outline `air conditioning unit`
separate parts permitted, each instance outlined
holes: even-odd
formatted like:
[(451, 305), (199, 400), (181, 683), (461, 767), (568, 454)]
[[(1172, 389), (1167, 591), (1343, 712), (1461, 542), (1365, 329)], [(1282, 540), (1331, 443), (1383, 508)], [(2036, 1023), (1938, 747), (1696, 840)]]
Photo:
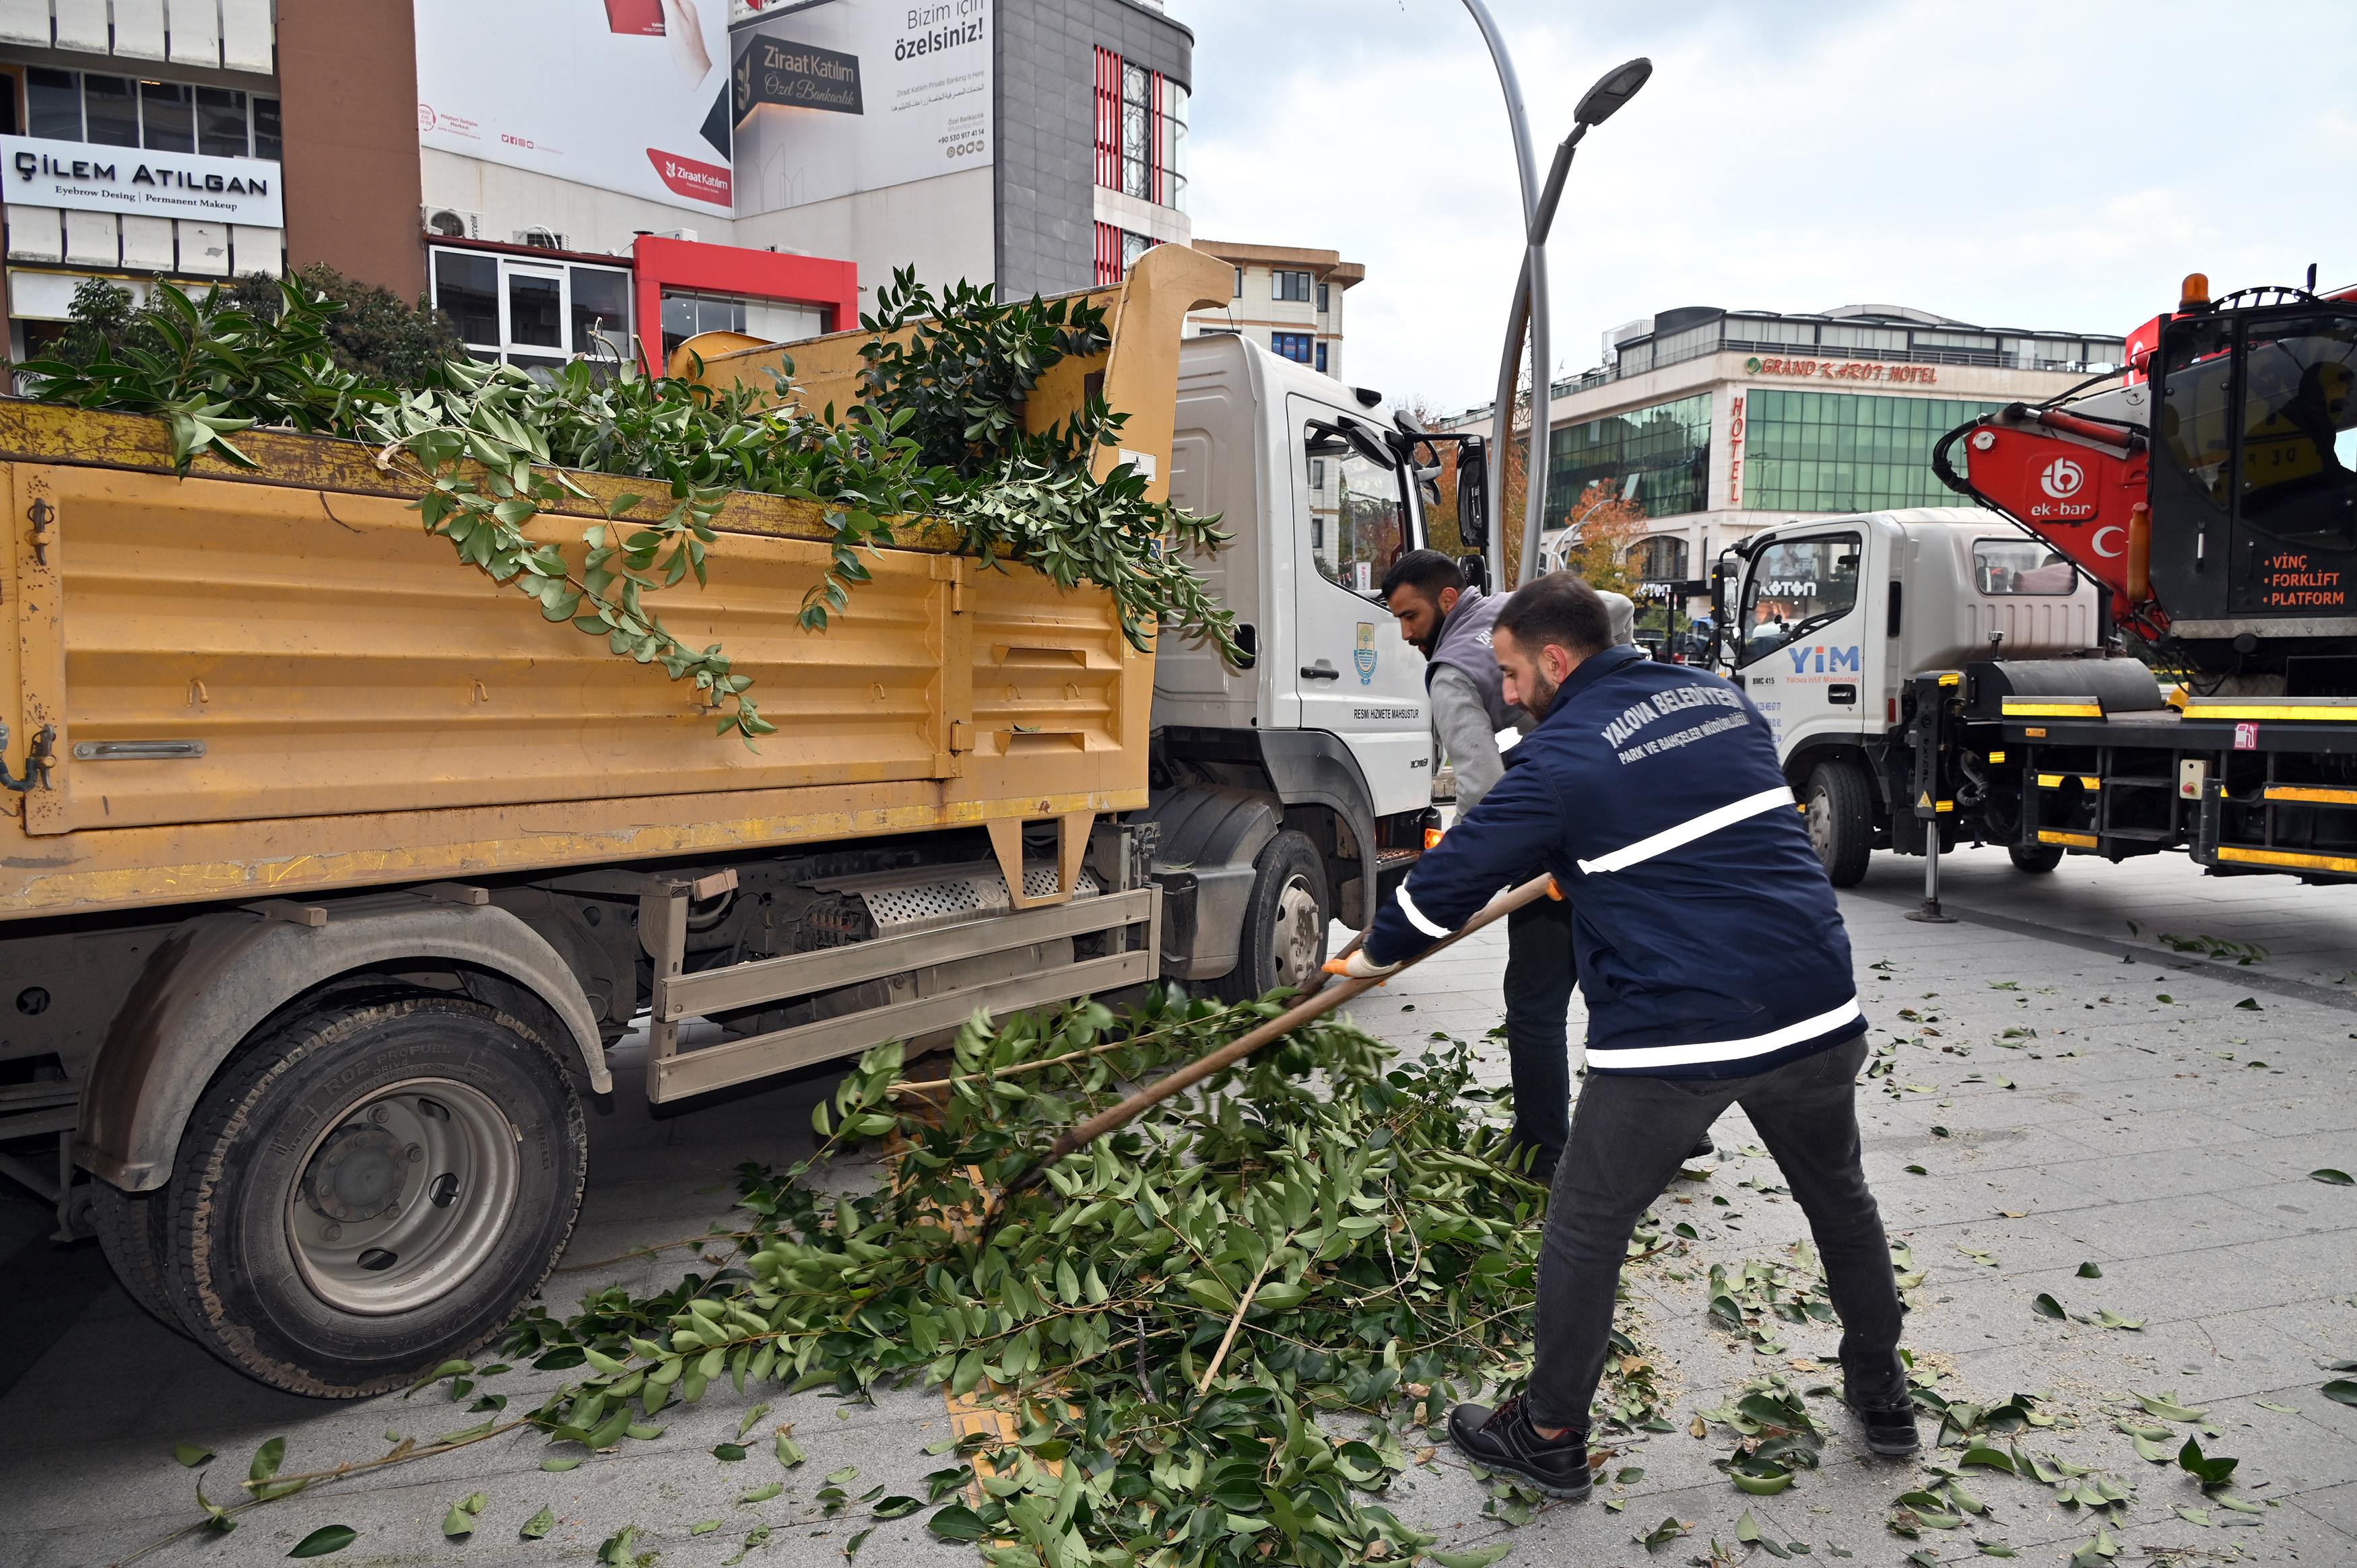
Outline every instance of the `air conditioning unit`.
[(542, 228), (525, 228), (512, 231), (512, 242), (517, 244), (544, 249), (559, 250), (569, 250), (568, 236), (561, 232)]
[(421, 208), (422, 225), (428, 234), (444, 237), (479, 239), (482, 237), (482, 214), (426, 204)]

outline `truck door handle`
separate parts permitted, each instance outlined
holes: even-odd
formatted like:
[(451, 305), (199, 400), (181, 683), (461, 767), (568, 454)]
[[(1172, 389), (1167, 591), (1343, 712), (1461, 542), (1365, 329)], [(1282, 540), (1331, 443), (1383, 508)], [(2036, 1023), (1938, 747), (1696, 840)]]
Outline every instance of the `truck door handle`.
[(1340, 680), (1340, 672), (1333, 668), (1325, 660), (1321, 660), (1315, 664), (1301, 667), (1299, 672), (1302, 678), (1316, 680)]

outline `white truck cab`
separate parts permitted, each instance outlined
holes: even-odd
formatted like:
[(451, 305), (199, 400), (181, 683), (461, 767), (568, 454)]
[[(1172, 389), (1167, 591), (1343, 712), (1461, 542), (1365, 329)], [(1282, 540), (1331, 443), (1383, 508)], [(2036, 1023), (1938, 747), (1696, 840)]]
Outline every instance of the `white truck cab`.
[(2099, 593), (2049, 545), (1990, 512), (1970, 508), (1926, 508), (1789, 523), (1754, 533), (1720, 557), (1720, 670), (1742, 687), (1771, 726), (1785, 773), (1807, 813), (1812, 838), (1836, 886), (1856, 885), (1874, 847), (1921, 851), (1922, 829), (1906, 811), (1902, 695), (1912, 676), (1958, 669), (1973, 660), (2069, 657), (2095, 650), (2101, 638)]
[(1431, 802), (1433, 750), (1421, 653), (1405, 642), (1380, 592), (1388, 566), (1426, 539), (1415, 454), (1379, 393), (1346, 386), (1230, 333), (1186, 339), (1181, 348), (1170, 483), (1171, 502), (1199, 515), (1220, 514), (1232, 542), (1192, 563), (1236, 618), (1250, 663), (1232, 666), (1211, 645), (1166, 635), (1157, 651), (1151, 819), (1161, 824), (1154, 873), (1165, 890), (1164, 972), (1241, 997), (1301, 980), (1322, 961), (1328, 919), (1364, 925), (1378, 897), (1414, 864)]

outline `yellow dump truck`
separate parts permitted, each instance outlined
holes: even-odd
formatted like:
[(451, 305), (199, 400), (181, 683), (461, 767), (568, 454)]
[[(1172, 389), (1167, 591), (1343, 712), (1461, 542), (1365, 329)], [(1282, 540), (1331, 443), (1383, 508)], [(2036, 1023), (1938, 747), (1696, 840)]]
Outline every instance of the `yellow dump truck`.
[[(259, 431), (242, 438), (258, 470), (204, 460), (175, 478), (159, 421), (0, 400), (0, 473), (13, 544), (0, 554), (0, 705), (9, 809), (0, 815), (0, 1172), (54, 1197), (66, 1232), (96, 1230), (124, 1283), (149, 1309), (257, 1378), (320, 1396), (375, 1392), (495, 1335), (547, 1274), (570, 1235), (587, 1167), (582, 1094), (613, 1091), (610, 1054), (644, 1037), (644, 1099), (668, 1102), (952, 1027), (964, 1018), (1173, 978), (1246, 995), (1314, 970), (1333, 917), (1357, 921), (1415, 855), (1430, 787), (1419, 665), (1367, 590), (1387, 559), (1422, 541), (1414, 449), (1376, 400), (1233, 338), (1179, 340), (1184, 311), (1230, 292), (1225, 266), (1168, 246), (1109, 294), (1110, 351), (1056, 368), (1026, 413), (1038, 429), (1098, 386), (1130, 416), (1121, 453), (1193, 510), (1226, 511), (1236, 543), (1202, 565), (1246, 627), (1246, 668), (1176, 641), (1157, 659), (1125, 641), (1109, 595), (959, 555), (953, 535), (907, 530), (823, 633), (796, 625), (833, 533), (813, 506), (738, 493), (715, 521), (709, 586), (667, 595), (665, 620), (691, 646), (722, 640), (778, 728), (754, 749), (723, 738), (694, 692), (543, 618), (420, 528), (414, 491), (357, 444)], [(860, 337), (791, 345), (813, 396), (839, 403)], [(572, 539), (626, 483), (577, 475), (596, 500), (533, 521), (541, 537)], [(703, 371), (751, 383), (780, 349), (747, 346)]]

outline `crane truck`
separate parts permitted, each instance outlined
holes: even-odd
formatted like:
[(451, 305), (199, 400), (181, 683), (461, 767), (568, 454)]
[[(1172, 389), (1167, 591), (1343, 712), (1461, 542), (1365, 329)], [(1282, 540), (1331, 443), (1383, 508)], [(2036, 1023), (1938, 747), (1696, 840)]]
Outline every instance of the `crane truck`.
[[(1097, 390), (1130, 415), (1117, 460), (1187, 507), (1222, 514), (1232, 542), (1199, 564), (1239, 621), (1242, 666), (1167, 634), (1150, 652), (1129, 645), (1110, 594), (962, 555), (957, 532), (912, 521), (823, 633), (795, 623), (834, 531), (810, 503), (738, 493), (714, 520), (710, 588), (666, 607), (683, 638), (725, 639), (780, 727), (758, 751), (714, 740), (705, 706), (586, 639), (554, 631), (417, 526), (416, 490), (356, 443), (265, 430), (242, 435), (253, 469), (203, 458), (176, 478), (164, 421), (0, 399), (0, 484), (16, 523), (0, 554), (0, 717), (12, 731), (0, 814), (0, 1173), (47, 1195), (66, 1235), (96, 1233), (128, 1292), (164, 1322), (257, 1380), (319, 1397), (387, 1390), (497, 1334), (548, 1274), (574, 1227), (587, 1164), (584, 1100), (615, 1091), (614, 1050), (642, 1032), (644, 1101), (665, 1105), (818, 1065), (890, 1039), (934, 1039), (966, 1018), (1172, 979), (1243, 998), (1316, 972), (1332, 917), (1360, 924), (1419, 854), (1432, 789), (1420, 666), (1373, 596), (1389, 562), (1424, 540), (1415, 443), (1382, 401), (1230, 336), (1181, 341), (1183, 313), (1230, 290), (1224, 263), (1168, 245), (1106, 293), (1111, 347), (1051, 367), (1024, 413), (1039, 430)], [(813, 401), (853, 402), (865, 333), (786, 345), (705, 343), (705, 380), (767, 386), (760, 371), (791, 353)], [(552, 543), (629, 504), (621, 479), (578, 474), (586, 494), (531, 523)]]
[(2357, 291), (2256, 288), (2213, 300), (2200, 274), (2187, 278), (2179, 305), (2134, 336), (2128, 373), (2039, 404), (2014, 403), (1947, 433), (1932, 453), (1935, 472), (1978, 505), (1791, 523), (1750, 535), (1722, 555), (1717, 575), (1726, 666), (1769, 717), (1819, 854), (1838, 886), (1857, 882), (1874, 848), (1935, 855), (1964, 839), (2004, 846), (2023, 871), (2050, 871), (2068, 854), (2119, 859), (2180, 849), (2213, 874), (2286, 874), (2324, 883), (2357, 879)]

